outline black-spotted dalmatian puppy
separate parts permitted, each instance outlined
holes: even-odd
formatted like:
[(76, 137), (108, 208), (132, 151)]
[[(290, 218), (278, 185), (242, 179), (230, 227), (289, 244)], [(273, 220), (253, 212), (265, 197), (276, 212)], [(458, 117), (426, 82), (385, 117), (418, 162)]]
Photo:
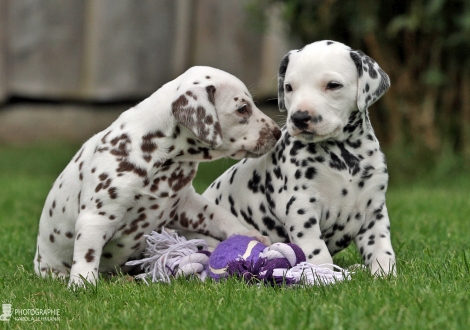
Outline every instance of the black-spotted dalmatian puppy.
[(395, 272), (395, 257), (390, 238), (390, 225), (385, 200), (388, 178), (386, 162), (368, 118), (368, 107), (383, 95), (390, 86), (389, 78), (375, 61), (360, 51), (355, 51), (343, 44), (331, 41), (320, 41), (308, 45), (302, 49), (290, 51), (281, 61), (278, 76), (279, 94), (278, 102), (281, 110), (287, 110), (287, 121), (281, 138), (274, 149), (258, 159), (245, 159), (229, 169), (206, 190), (203, 196), (228, 210), (238, 218), (240, 222), (269, 236), (272, 242), (289, 241), (298, 244), (308, 256), (308, 261), (315, 264), (332, 263), (332, 255), (344, 249), (354, 240), (366, 265), (370, 267), (372, 274)]
[(273, 148), (281, 133), (275, 122), (260, 111), (255, 105), (245, 85), (235, 77), (223, 71), (208, 67), (193, 67), (177, 78), (163, 86), (148, 98), (124, 113), (108, 128), (94, 136), (85, 143), (55, 182), (48, 196), (41, 216), (34, 265), (37, 275), (44, 276), (51, 273), (55, 276), (64, 277), (70, 274), (70, 285), (83, 285), (82, 277), (91, 282), (96, 280), (99, 272), (116, 272), (128, 260), (138, 258), (145, 247), (145, 235), (169, 223), (172, 227), (203, 233), (221, 241), (234, 233), (251, 235), (269, 244), (268, 238), (263, 236), (256, 230), (248, 229), (229, 212), (206, 200), (196, 193), (191, 183), (200, 161), (207, 161), (227, 156), (237, 159), (245, 157), (256, 157)]

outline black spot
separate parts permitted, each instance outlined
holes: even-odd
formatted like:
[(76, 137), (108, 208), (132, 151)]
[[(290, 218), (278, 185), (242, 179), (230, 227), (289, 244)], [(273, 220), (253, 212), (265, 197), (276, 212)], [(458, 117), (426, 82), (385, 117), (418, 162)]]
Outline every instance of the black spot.
[(298, 239), (299, 238), (303, 237), (303, 233), (301, 232), (300, 231), (297, 235)]
[(238, 169), (236, 167), (235, 170), (234, 169), (230, 178), (230, 184), (233, 184), (233, 181), (236, 173)]
[(332, 168), (339, 170), (346, 170), (347, 168), (346, 164), (334, 153), (332, 151), (330, 154), (330, 159), (329, 166)]
[(342, 195), (345, 196), (349, 193), (348, 192), (347, 189), (343, 189), (342, 191)]
[(270, 230), (274, 229), (275, 225), (275, 221), (271, 218), (267, 216), (264, 216), (262, 219), (263, 222), (266, 227)]
[(288, 215), (289, 211), (290, 208), (293, 203), (296, 199), (296, 197), (294, 196), (292, 196), (286, 205), (286, 215)]
[(229, 194), (228, 200), (230, 204), (231, 208), (230, 209), (231, 213), (235, 216), (238, 217), (238, 214), (234, 206), (235, 203), (232, 196), (230, 195)]
[(266, 213), (266, 209), (263, 203), (261, 203), (259, 209), (262, 213)]
[(313, 179), (316, 176), (317, 172), (316, 168), (312, 167), (308, 167), (305, 173), (305, 178), (309, 180)]
[(261, 176), (258, 174), (256, 170), (252, 172), (254, 173), (253, 174), (252, 178), (248, 181), (248, 188), (255, 193), (257, 193), (260, 189)]
[(305, 147), (305, 144), (298, 140), (296, 140), (293, 144), (293, 145), (290, 151), (290, 155), (292, 156), (296, 156), (298, 153), (298, 151)]

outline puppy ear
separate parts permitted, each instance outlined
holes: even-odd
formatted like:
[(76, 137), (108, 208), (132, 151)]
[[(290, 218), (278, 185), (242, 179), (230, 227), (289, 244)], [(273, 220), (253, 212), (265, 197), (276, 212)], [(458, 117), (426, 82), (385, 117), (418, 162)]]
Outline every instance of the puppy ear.
[(388, 76), (373, 59), (366, 55), (361, 51), (350, 51), (350, 55), (356, 66), (358, 74), (357, 107), (360, 111), (364, 111), (384, 94), (390, 86), (390, 80)]
[(284, 82), (286, 71), (289, 63), (289, 59), (290, 53), (293, 51), (291, 51), (285, 55), (282, 59), (279, 66), (278, 77), (278, 106), (280, 111), (283, 112), (287, 110), (285, 105), (284, 94), (285, 96), (284, 86)]
[(197, 139), (213, 148), (220, 146), (222, 143), (222, 132), (215, 104), (215, 98), (216, 88), (212, 85), (207, 86), (193, 85), (187, 88), (181, 85), (179, 89), (181, 92), (172, 103), (172, 113), (177, 122), (189, 130)]

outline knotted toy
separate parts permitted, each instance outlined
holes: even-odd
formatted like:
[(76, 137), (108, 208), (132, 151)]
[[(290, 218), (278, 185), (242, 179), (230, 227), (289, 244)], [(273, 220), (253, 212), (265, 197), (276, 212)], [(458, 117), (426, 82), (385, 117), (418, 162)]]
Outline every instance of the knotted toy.
[(294, 285), (298, 284), (309, 285), (330, 284), (350, 278), (349, 272), (331, 264), (315, 265), (306, 262), (305, 254), (297, 245), (289, 243), (276, 243), (268, 247), (255, 239), (247, 236), (235, 235), (220, 243), (212, 253), (207, 250), (207, 243), (203, 239), (187, 240), (176, 233), (163, 230), (161, 233), (153, 232), (147, 236), (147, 246), (143, 259), (131, 261), (125, 264), (132, 266), (141, 265), (143, 272), (135, 277), (141, 279), (147, 283), (146, 278), (151, 277), (151, 282), (170, 282), (172, 277), (176, 277), (193, 275), (204, 281), (208, 276), (216, 281), (231, 276), (239, 277), (249, 283), (263, 283), (273, 285)]

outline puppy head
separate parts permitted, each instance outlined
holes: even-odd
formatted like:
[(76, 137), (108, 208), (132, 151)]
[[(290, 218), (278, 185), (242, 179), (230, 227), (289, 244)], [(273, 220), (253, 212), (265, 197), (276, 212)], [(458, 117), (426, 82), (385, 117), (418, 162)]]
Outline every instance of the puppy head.
[(177, 122), (191, 132), (198, 141), (210, 147), (210, 149), (220, 151), (226, 156), (238, 159), (245, 157), (258, 157), (273, 148), (281, 133), (275, 122), (259, 110), (255, 105), (245, 85), (237, 78), (232, 75), (220, 70), (208, 67), (193, 67), (184, 74), (177, 91), (177, 95), (172, 104), (172, 112)]
[(278, 103), (281, 111), (288, 111), (287, 122), (287, 129), (289, 134), (307, 142), (318, 142), (330, 139), (334, 140), (340, 138), (351, 113), (357, 111), (366, 111), (368, 107), (381, 97), (390, 86), (390, 81), (387, 75), (374, 60), (359, 51), (355, 51), (341, 43), (330, 41), (320, 41), (308, 45), (300, 50), (294, 50), (285, 55), (280, 64), (278, 78)]

